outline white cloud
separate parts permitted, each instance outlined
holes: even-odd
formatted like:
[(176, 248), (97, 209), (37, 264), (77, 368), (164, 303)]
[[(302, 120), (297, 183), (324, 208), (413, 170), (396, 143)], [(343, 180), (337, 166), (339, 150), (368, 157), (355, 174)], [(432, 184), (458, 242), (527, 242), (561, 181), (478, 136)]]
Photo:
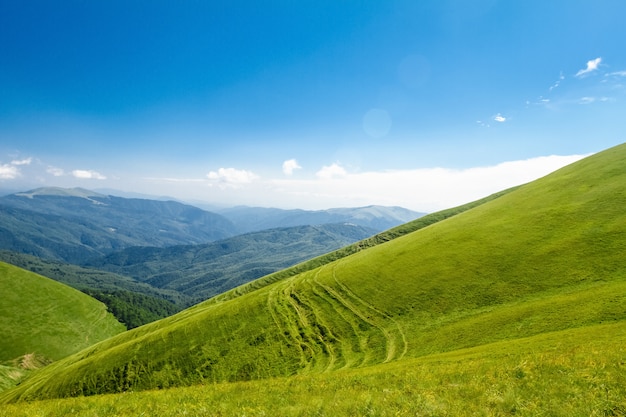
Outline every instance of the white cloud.
[(46, 170), (47, 173), (52, 175), (56, 177), (60, 177), (65, 175), (65, 173), (63, 169), (54, 167), (53, 166), (49, 166)]
[(305, 180), (293, 180), (289, 179), (269, 181), (266, 185), (270, 188), (263, 191), (265, 200), (271, 192), (273, 204), (304, 208), (320, 208), (359, 206), (374, 204), (403, 206), (414, 210), (430, 212), (452, 207), (481, 198), (496, 192), (537, 179), (557, 169), (583, 158), (580, 154), (569, 156), (547, 156), (518, 161), (506, 162), (492, 166), (459, 169), (437, 168), (349, 173), (337, 164), (325, 167), (318, 173), (317, 179)]
[(316, 174), (317, 178), (324, 180), (328, 180), (336, 178), (342, 178), (347, 176), (347, 171), (337, 163), (333, 163), (332, 165), (328, 166), (323, 166)]
[(576, 73), (576, 77), (581, 77), (586, 75), (598, 69), (599, 66), (602, 60), (602, 58), (600, 57), (593, 60), (588, 61), (587, 64), (586, 68), (580, 70)]
[(282, 169), (284, 174), (290, 176), (292, 175), (294, 170), (303, 168), (298, 164), (298, 163), (296, 159), (290, 159), (283, 162)]
[(31, 157), (19, 160), (14, 160), (7, 164), (0, 164), (0, 179), (14, 179), (21, 176), (20, 166), (30, 165), (32, 161)]
[(493, 119), (494, 121), (502, 123), (506, 121), (507, 119), (507, 118), (503, 116), (499, 113), (493, 117)]
[(0, 179), (13, 179), (17, 178), (20, 174), (18, 169), (15, 165), (11, 164), (1, 164), (0, 167)]
[(617, 71), (606, 74), (606, 76), (607, 76), (626, 77), (626, 70), (622, 70), (624, 71)]
[(106, 178), (107, 177), (95, 171), (91, 170), (74, 170), (73, 169), (72, 174), (75, 178), (84, 179), (90, 179), (105, 180)]
[(239, 205), (310, 209), (325, 209), (335, 207), (354, 207), (372, 205), (401, 206), (418, 211), (431, 212), (470, 202), (516, 185), (527, 183), (584, 157), (580, 155), (564, 156), (546, 156), (517, 161), (504, 162), (496, 165), (463, 169), (437, 168), (359, 172), (351, 172), (337, 163), (322, 167), (317, 174), (306, 179), (287, 177), (263, 179), (248, 171), (223, 168), (213, 172), (204, 179), (144, 178), (149, 184), (145, 192), (156, 195), (170, 195), (177, 198), (211, 202), (228, 206)]
[(259, 176), (250, 171), (240, 170), (233, 168), (220, 168), (216, 171), (212, 171), (207, 174), (207, 178), (212, 182), (216, 183), (223, 188), (238, 188), (245, 184), (248, 184), (258, 179)]
[(10, 163), (13, 165), (17, 166), (26, 165), (30, 165), (32, 161), (32, 159), (31, 157), (20, 160), (14, 160)]

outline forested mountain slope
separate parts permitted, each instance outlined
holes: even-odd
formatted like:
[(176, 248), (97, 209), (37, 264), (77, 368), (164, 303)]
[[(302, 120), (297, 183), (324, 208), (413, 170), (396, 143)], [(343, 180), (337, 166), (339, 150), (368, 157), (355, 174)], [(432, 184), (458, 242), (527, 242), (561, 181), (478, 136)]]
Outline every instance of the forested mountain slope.
[(201, 301), (268, 274), (366, 238), (375, 234), (376, 230), (350, 224), (327, 224), (316, 226), (303, 226), (279, 228), (249, 233), (202, 245), (185, 245), (162, 248), (150, 247), (134, 247), (99, 258), (90, 260), (83, 265), (128, 276), (157, 288), (175, 291), (196, 302)]
[(0, 249), (4, 249), (72, 263), (79, 263), (91, 257), (103, 255), (132, 246), (165, 246), (183, 244), (204, 243), (236, 235), (235, 226), (222, 216), (191, 206), (172, 201), (163, 201), (140, 199), (129, 199), (104, 195), (81, 189), (42, 188), (26, 192), (0, 197)]

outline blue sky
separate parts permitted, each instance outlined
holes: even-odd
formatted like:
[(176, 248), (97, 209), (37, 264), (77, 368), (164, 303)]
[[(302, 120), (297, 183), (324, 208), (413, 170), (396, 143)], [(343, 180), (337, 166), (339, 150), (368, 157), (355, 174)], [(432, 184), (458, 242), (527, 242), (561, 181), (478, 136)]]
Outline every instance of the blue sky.
[(399, 205), (420, 211), (431, 211), (459, 204), (538, 177), (584, 156), (624, 142), (626, 105), (625, 2), (616, 0), (526, 1), (481, 0), (383, 1), (84, 1), (0, 1), (0, 190), (14, 190), (50, 186), (114, 189), (218, 204), (321, 208), (375, 204)]

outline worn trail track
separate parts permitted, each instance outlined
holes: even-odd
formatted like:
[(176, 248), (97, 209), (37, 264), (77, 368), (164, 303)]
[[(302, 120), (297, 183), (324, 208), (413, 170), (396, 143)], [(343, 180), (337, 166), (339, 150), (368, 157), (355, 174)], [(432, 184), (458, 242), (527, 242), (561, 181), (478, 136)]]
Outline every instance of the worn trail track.
[(268, 295), (267, 305), (273, 319), (289, 346), (299, 348), (301, 372), (311, 371), (322, 372), (345, 368), (357, 367), (386, 362), (402, 358), (407, 350), (407, 341), (400, 325), (387, 314), (357, 295), (345, 284), (341, 282), (336, 270), (336, 264), (329, 264), (318, 269), (284, 281), (272, 287)]

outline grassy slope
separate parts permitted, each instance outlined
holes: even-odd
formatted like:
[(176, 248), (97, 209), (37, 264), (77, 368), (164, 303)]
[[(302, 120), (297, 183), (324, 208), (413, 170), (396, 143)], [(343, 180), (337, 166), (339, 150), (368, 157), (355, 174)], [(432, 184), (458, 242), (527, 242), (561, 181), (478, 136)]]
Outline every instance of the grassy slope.
[(211, 299), (212, 302), (219, 302), (231, 299), (263, 287), (277, 281), (309, 271), (361, 251), (381, 244), (416, 231), (479, 206), (509, 193), (518, 187), (513, 187), (478, 200), (455, 207), (426, 215), (404, 224), (392, 228), (365, 239), (336, 250), (266, 276), (235, 288)]
[[(143, 327), (111, 339), (50, 366), (4, 396), (5, 400), (52, 397), (184, 385), (214, 381), (234, 381), (356, 368), (397, 361), (404, 368), (409, 358), (528, 337), (541, 338), (542, 333), (580, 328), (582, 341), (586, 336), (585, 327), (592, 329), (607, 321), (621, 323), (626, 317), (626, 270), (621, 256), (626, 248), (625, 194), (626, 170), (622, 161), (626, 158), (626, 146), (622, 145), (591, 157), (483, 205), (413, 233), (236, 297), (206, 302), (170, 318)], [(617, 343), (623, 344), (623, 328)]]
[(104, 304), (76, 290), (52, 280), (5, 263), (0, 263), (0, 292), (2, 296), (0, 307), (0, 332), (3, 336), (0, 340), (0, 361), (7, 361), (32, 352), (53, 360), (61, 359), (86, 347), (124, 331), (124, 327), (107, 312)]
[(102, 340), (106, 339), (125, 330), (124, 326), (108, 313), (105, 306), (96, 300), (76, 290), (49, 279), (6, 263), (0, 262), (0, 292), (2, 299), (0, 306), (0, 377), (0, 390), (8, 388), (16, 383), (31, 370), (42, 366), (51, 360), (58, 360)]
[(255, 381), (214, 384), (172, 389), (41, 401), (0, 406), (0, 417), (27, 417), (38, 415), (49, 417), (136, 416), (154, 415), (169, 417), (196, 415), (225, 416), (418, 416), (539, 416), (621, 416), (626, 414), (626, 374), (623, 346), (626, 339), (626, 322), (573, 329), (451, 352), (358, 369)]

